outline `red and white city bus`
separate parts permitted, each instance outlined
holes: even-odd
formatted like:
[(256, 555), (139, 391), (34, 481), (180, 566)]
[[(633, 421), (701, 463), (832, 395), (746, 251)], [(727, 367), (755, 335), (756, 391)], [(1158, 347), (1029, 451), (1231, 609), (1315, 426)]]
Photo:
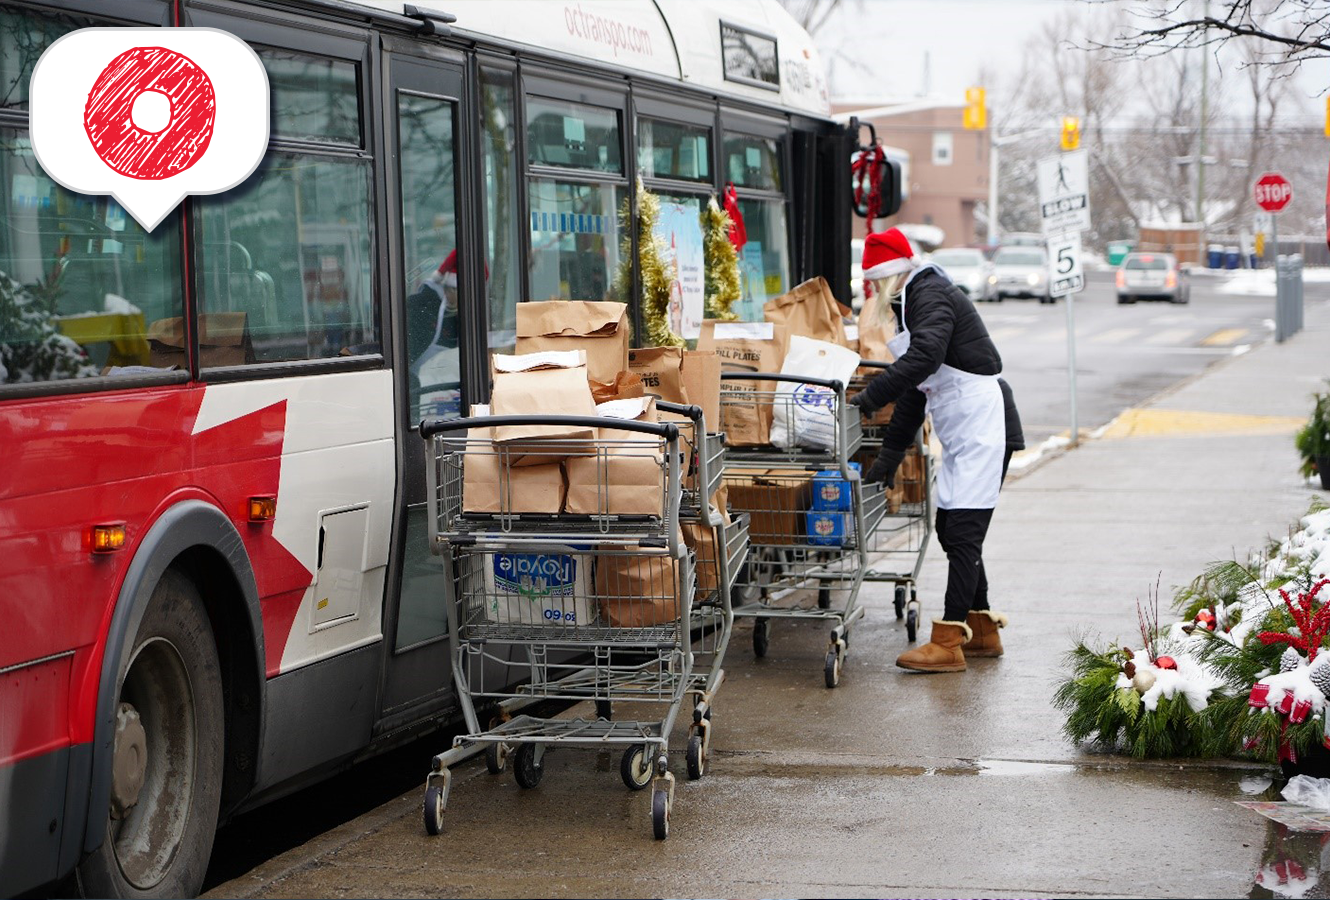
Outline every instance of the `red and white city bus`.
[[(639, 176), (647, 187), (695, 211), (733, 182), (749, 238), (743, 254), (749, 315), (797, 282), (821, 273), (848, 302), (851, 135), (828, 119), (825, 77), (810, 39), (773, 0), (350, 2), (346, 0), (5, 0), (0, 3), (0, 696), (0, 895), (11, 896), (76, 872), (90, 896), (184, 896), (199, 890), (218, 822), (446, 721), (453, 713), (439, 567), (427, 551), (423, 446), (412, 430), (423, 414), (449, 414), (487, 397), (486, 354), (513, 346), (516, 302), (534, 297), (628, 301), (640, 335), (640, 310), (614, 287), (620, 265), (633, 265), (619, 213)], [(190, 199), (147, 234), (111, 198), (67, 193), (40, 170), (29, 143), (28, 76), (45, 47), (84, 26), (220, 27), (248, 41), (266, 66), (271, 88), (271, 145), (254, 176), (225, 194)]]

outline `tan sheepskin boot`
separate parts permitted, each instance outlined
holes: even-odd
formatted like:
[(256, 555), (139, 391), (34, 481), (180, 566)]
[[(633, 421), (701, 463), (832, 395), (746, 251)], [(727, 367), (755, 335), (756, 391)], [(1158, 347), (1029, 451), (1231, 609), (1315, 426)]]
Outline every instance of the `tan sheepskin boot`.
[(966, 665), (962, 644), (974, 637), (970, 626), (963, 622), (934, 619), (932, 632), (929, 643), (902, 654), (896, 661), (896, 665), (909, 670), (924, 672), (956, 672), (965, 671)]
[(998, 629), (1007, 627), (1008, 619), (1006, 615), (989, 610), (976, 610), (968, 613), (966, 621), (973, 633), (973, 637), (961, 647), (966, 657), (973, 658), (984, 658), (999, 657), (1003, 655), (1003, 648)]

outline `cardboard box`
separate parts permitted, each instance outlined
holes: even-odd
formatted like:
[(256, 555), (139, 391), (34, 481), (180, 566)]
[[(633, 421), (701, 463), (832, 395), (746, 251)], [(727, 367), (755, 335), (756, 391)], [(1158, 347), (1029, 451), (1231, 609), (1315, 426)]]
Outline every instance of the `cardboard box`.
[(926, 489), (925, 478), (926, 468), (922, 457), (916, 448), (912, 447), (907, 453), (898, 471), (896, 478), (897, 485), (901, 488), (903, 503), (923, 503), (926, 496)]
[(748, 513), (750, 517), (750, 536), (753, 544), (792, 544), (801, 542), (805, 526), (805, 512), (810, 508), (812, 497), (812, 473), (805, 470), (772, 469), (756, 472), (727, 474), (725, 480), (728, 491), (728, 508), (731, 513)]
[(484, 554), (483, 559), (486, 596), (486, 617), (488, 621), (509, 624), (547, 625), (553, 627), (587, 626), (593, 623), (595, 611), (590, 601), (591, 578), (589, 570), (593, 557), (586, 553), (504, 553)]
[[(812, 509), (818, 511), (849, 511), (853, 509), (853, 501), (852, 484), (843, 479), (839, 469), (830, 469), (817, 472), (813, 477), (813, 490)], [(850, 461), (849, 466), (856, 471), (861, 471), (860, 463)]]
[(601, 555), (596, 558), (595, 589), (601, 623), (613, 627), (645, 627), (673, 623), (681, 615), (678, 595), (679, 561), (659, 552), (643, 551), (639, 553)]
[[(494, 415), (548, 415), (595, 416), (595, 407), (587, 378), (586, 357), (582, 350), (562, 352), (547, 352), (510, 356), (498, 354), (493, 355), (494, 383), (490, 406)], [(589, 452), (588, 444), (596, 435), (593, 427), (531, 424), (498, 426), (494, 429), (493, 442), (514, 453), (510, 463), (517, 466), (548, 464), (568, 455)]]
[(588, 374), (591, 380), (603, 383), (613, 382), (618, 373), (628, 369), (629, 330), (626, 304), (612, 301), (601, 302), (556, 300), (518, 303), (516, 309), (516, 353), (521, 354), (545, 351), (583, 350), (586, 354)]
[(805, 527), (807, 540), (810, 544), (826, 546), (843, 546), (854, 529), (853, 516), (851, 512), (842, 512), (810, 510), (805, 515)]

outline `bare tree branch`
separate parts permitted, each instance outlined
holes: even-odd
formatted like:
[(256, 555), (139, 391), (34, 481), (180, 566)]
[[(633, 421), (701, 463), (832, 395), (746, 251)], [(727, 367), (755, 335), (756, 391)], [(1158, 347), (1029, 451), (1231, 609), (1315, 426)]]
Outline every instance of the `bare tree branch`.
[(1243, 66), (1279, 65), (1330, 57), (1330, 5), (1323, 0), (1288, 0), (1272, 6), (1255, 0), (1223, 0), (1220, 15), (1187, 15), (1182, 10), (1193, 5), (1179, 0), (1169, 0), (1150, 11), (1135, 13), (1136, 17), (1146, 19), (1145, 24), (1122, 31), (1110, 42), (1090, 41), (1086, 48), (1109, 51), (1120, 57), (1154, 56), (1172, 51), (1208, 47), (1218, 48), (1232, 41), (1255, 42), (1264, 49), (1244, 60)]

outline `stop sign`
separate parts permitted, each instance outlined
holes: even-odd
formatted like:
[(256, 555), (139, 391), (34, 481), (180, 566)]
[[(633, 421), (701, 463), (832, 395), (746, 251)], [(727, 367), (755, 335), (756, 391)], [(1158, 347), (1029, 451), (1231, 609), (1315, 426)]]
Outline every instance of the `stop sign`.
[(1254, 198), (1258, 206), (1267, 212), (1276, 213), (1282, 211), (1292, 199), (1292, 186), (1282, 174), (1269, 172), (1262, 175), (1256, 182), (1254, 186)]

